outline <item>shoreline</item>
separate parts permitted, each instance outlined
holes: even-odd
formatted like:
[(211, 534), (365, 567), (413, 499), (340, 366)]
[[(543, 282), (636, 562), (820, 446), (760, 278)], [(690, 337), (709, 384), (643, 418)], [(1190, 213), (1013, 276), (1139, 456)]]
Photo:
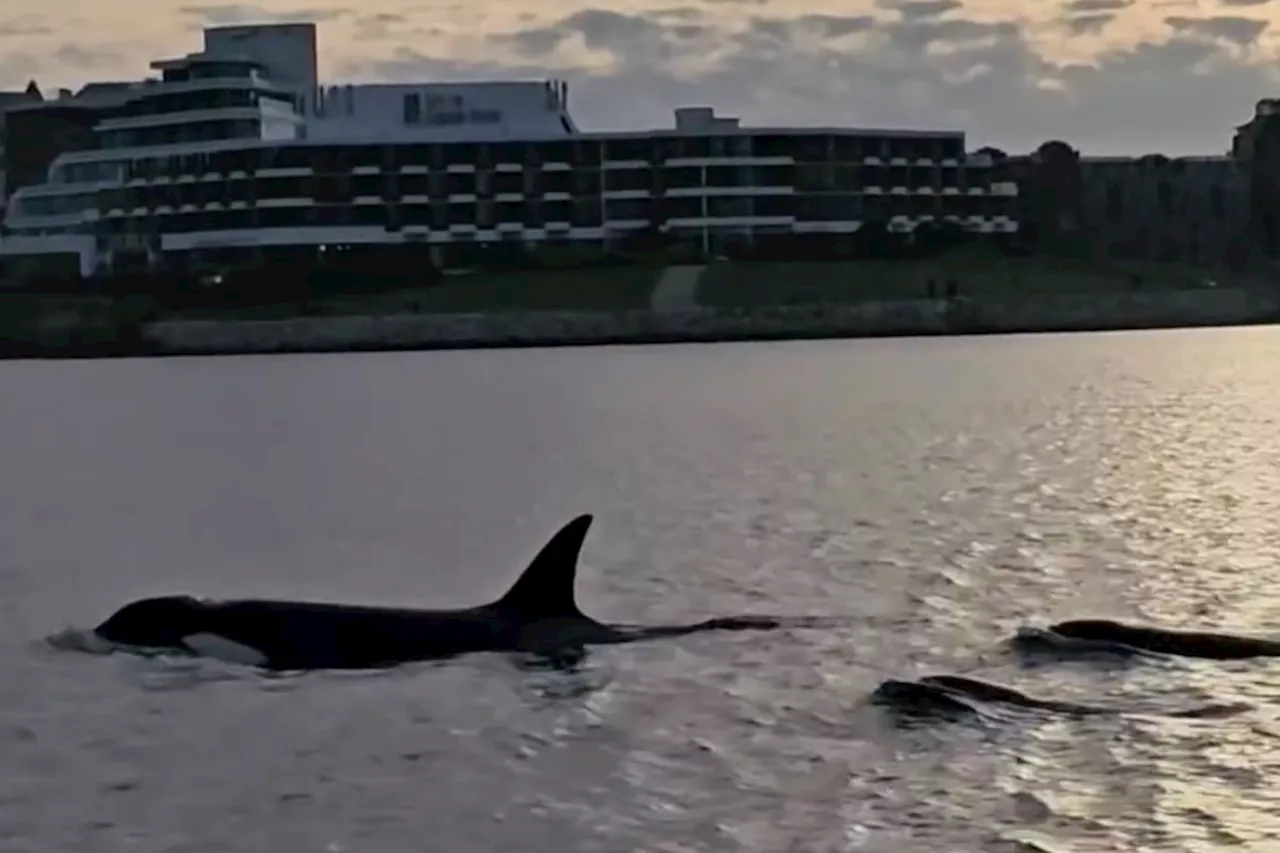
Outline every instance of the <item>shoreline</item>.
[(1109, 331), (1266, 324), (1280, 322), (1280, 288), (1221, 288), (1113, 293), (1024, 294), (1019, 297), (893, 300), (842, 305), (823, 304), (749, 308), (681, 307), (617, 311), (548, 311), (498, 313), (311, 316), (272, 320), (163, 320), (112, 330), (101, 325), (48, 328), (24, 341), (0, 342), (0, 359), (47, 359), (477, 349), (835, 339)]

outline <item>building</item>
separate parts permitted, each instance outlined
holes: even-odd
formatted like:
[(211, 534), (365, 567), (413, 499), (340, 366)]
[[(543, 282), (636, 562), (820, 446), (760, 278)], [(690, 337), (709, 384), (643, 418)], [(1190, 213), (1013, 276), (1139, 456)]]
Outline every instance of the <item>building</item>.
[(1232, 145), (1232, 157), (1248, 181), (1250, 197), (1250, 235), (1260, 254), (1272, 264), (1280, 257), (1280, 100), (1268, 98), (1256, 103), (1253, 119), (1237, 128)]
[(75, 94), (63, 88), (50, 100), (34, 99), (14, 104), (8, 109), (5, 123), (0, 129), (0, 153), (11, 194), (26, 187), (42, 184), (46, 181), (49, 167), (58, 154), (95, 148), (97, 143), (96, 127), (102, 116), (104, 108), (122, 102), (133, 85), (126, 83), (94, 83), (86, 86)]
[(111, 97), (61, 99), (26, 110), (31, 120), (73, 125), (37, 184), (26, 181), (37, 160), (22, 158), (23, 181), (6, 215), (0, 258), (10, 270), (40, 267), (59, 257), (86, 275), (138, 265), (186, 270), (220, 267), (347, 246), (424, 246), (440, 266), (478, 246), (569, 242), (604, 249), (637, 233), (669, 235), (714, 254), (727, 245), (798, 234), (848, 235), (870, 221), (907, 231), (924, 221), (952, 220), (981, 232), (1015, 232), (1016, 187), (987, 155), (967, 155), (963, 132), (804, 128), (747, 128), (706, 108), (677, 109), (673, 128), (625, 133), (581, 132), (568, 110), (568, 85), (560, 81), (320, 86), (316, 72), (316, 29), (310, 24), (208, 28), (202, 52), (151, 64), (158, 77), (111, 89)]
[(1087, 237), (1108, 257), (1187, 263), (1203, 267), (1240, 265), (1249, 253), (1249, 188), (1247, 178), (1228, 156), (1213, 156), (1168, 158), (1158, 154), (1135, 158), (1087, 157), (1081, 160), (1082, 181), (1081, 220)]
[(15, 109), (23, 105), (43, 101), (43, 96), (33, 80), (28, 85), (25, 90), (18, 92), (12, 92), (0, 91), (0, 222), (2, 222), (8, 196), (12, 189), (12, 182), (4, 167), (5, 159), (5, 131), (7, 124), (7, 116), (10, 110)]
[(1252, 196), (1248, 176), (1230, 156), (1170, 157), (1154, 154), (1137, 157), (1085, 157), (1065, 142), (1048, 141), (1029, 155), (1007, 158), (1009, 173), (1019, 186), (1017, 218), (1026, 246), (1039, 253), (1083, 258), (1177, 262), (1199, 267), (1240, 267), (1249, 263), (1252, 253), (1249, 229)]

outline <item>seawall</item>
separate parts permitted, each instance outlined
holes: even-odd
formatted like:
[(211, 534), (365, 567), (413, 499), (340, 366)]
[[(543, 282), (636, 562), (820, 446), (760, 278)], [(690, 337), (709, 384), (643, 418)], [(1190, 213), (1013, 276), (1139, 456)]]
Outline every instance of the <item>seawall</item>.
[(378, 316), (307, 317), (265, 321), (171, 320), (154, 322), (141, 329), (147, 354), (176, 355), (652, 343), (1070, 331), (1089, 331), (1254, 324), (1280, 321), (1280, 291), (1267, 288), (1204, 288), (1192, 290), (1030, 295), (999, 299), (903, 300), (841, 305), (813, 305), (736, 309), (681, 305), (662, 310), (485, 314), (409, 314)]

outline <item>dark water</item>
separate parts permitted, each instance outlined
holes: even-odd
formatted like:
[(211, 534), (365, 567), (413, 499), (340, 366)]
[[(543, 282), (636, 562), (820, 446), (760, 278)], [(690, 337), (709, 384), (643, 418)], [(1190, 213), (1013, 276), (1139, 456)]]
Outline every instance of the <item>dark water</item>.
[[(1280, 331), (1248, 329), (1081, 336), (0, 365), (0, 851), (317, 851), (750, 851), (1275, 850), (1279, 833), (1280, 663), (1017, 666), (999, 646), (1018, 625), (1092, 614), (1265, 632), (1277, 623), (1276, 560), (1280, 531)], [(68, 624), (91, 624), (131, 597), (171, 592), (453, 606), (496, 596), (559, 523), (582, 510), (598, 513), (579, 586), (585, 608), (604, 619), (672, 621), (739, 612), (855, 614), (843, 629), (700, 637), (595, 651), (579, 673), (522, 672), (500, 656), (372, 674), (265, 679), (229, 666), (54, 653), (38, 639)], [(960, 670), (1056, 697), (1096, 701), (1252, 701), (1258, 710), (1231, 720), (1027, 718), (1000, 724), (900, 730), (860, 703), (880, 679)]]

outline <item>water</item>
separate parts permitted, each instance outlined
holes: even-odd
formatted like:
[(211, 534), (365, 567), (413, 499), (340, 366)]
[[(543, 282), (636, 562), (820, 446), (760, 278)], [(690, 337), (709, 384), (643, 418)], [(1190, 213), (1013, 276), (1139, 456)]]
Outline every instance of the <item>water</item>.
[[(1018, 625), (1093, 614), (1263, 633), (1275, 628), (1274, 566), (1280, 535), (1280, 330), (1254, 328), (1130, 334), (531, 351), (0, 364), (0, 851), (281, 851), (309, 853), (528, 851), (1186, 851), (1274, 849), (1280, 826), (1273, 776), (1280, 768), (1280, 664), (1187, 662), (1018, 668), (999, 649)], [(227, 665), (54, 653), (38, 640), (63, 626), (92, 624), (131, 597), (172, 592), (454, 606), (496, 597), (558, 524), (583, 510), (597, 513), (579, 585), (586, 610), (619, 621), (677, 621), (740, 612), (855, 615), (844, 628), (690, 638), (596, 650), (578, 673), (526, 672), (496, 655), (382, 673), (265, 678)], [(1094, 702), (1252, 702), (1258, 710), (1230, 720), (1026, 717), (996, 724), (899, 730), (861, 702), (881, 678), (963, 670), (1043, 695)]]

